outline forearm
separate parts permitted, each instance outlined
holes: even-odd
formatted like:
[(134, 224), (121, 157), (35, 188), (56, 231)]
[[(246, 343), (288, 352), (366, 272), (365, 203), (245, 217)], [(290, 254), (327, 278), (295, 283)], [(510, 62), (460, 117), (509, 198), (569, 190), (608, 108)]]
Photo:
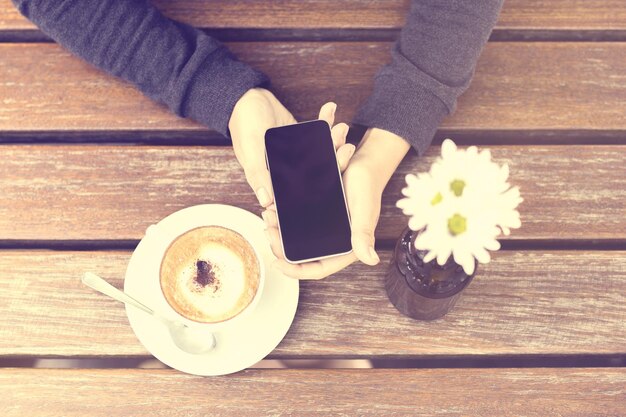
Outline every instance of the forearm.
[(375, 80), (373, 93), (355, 117), (355, 123), (387, 130), (404, 138), (414, 146), (420, 155), (426, 151), (442, 118), (453, 112), (458, 96), (468, 87), (479, 55), (486, 42), (495, 23), (503, 0), (413, 0), (407, 21), (392, 52), (392, 62), (381, 69)]
[(45, 33), (72, 52), (98, 67), (135, 85), (148, 96), (167, 105), (170, 109), (181, 116), (194, 118), (200, 122), (223, 133), (227, 130), (228, 118), (238, 98), (248, 89), (266, 82), (265, 76), (236, 60), (222, 44), (197, 29), (166, 18), (146, 0), (13, 0), (19, 10)]

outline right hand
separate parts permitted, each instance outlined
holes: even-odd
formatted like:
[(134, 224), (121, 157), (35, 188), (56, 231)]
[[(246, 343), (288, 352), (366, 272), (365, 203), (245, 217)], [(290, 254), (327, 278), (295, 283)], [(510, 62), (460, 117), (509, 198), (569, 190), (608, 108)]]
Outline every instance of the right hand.
[[(265, 133), (267, 129), (297, 123), (293, 116), (270, 91), (260, 88), (254, 88), (249, 90), (239, 99), (234, 108), (229, 123), (229, 128), (235, 154), (244, 171), (247, 180), (262, 207), (267, 208), (273, 204), (273, 196), (270, 175), (266, 165), (265, 154)], [(336, 103), (327, 103), (322, 106), (318, 118), (327, 121), (332, 128), (331, 132), (340, 164), (346, 164), (354, 152), (354, 146), (345, 143), (348, 127), (344, 122), (333, 126)]]

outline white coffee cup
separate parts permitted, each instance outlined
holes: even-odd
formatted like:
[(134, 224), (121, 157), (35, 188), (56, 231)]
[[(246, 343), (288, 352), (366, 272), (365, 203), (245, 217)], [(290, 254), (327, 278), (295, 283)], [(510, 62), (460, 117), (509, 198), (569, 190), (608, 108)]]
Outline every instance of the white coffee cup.
[[(147, 267), (150, 275), (150, 293), (158, 295), (158, 299), (154, 301), (159, 313), (175, 321), (194, 329), (198, 330), (209, 339), (213, 337), (218, 344), (220, 337), (216, 337), (215, 333), (234, 328), (241, 321), (252, 314), (262, 295), (265, 282), (265, 268), (264, 261), (253, 241), (245, 237), (245, 230), (240, 230), (237, 225), (224, 225), (223, 221), (216, 225), (210, 221), (186, 216), (185, 208), (168, 216), (156, 224), (148, 227), (146, 234), (154, 244), (152, 250), (154, 261)], [(176, 239), (190, 231), (199, 227), (211, 227), (211, 226), (224, 228), (237, 233), (250, 245), (258, 262), (258, 285), (257, 290), (253, 298), (244, 309), (234, 316), (222, 321), (213, 323), (196, 321), (186, 317), (171, 306), (163, 293), (160, 282), (160, 265), (169, 247)], [(153, 287), (158, 285), (158, 290)]]

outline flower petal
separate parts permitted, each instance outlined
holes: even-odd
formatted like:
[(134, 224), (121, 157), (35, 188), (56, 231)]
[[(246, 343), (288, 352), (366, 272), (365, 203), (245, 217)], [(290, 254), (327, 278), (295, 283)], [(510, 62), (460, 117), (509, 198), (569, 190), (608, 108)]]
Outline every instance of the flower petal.
[(424, 262), (427, 263), (435, 259), (436, 255), (435, 251), (429, 251), (424, 257)]
[(481, 247), (476, 247), (472, 252), (474, 256), (478, 261), (478, 262), (482, 264), (486, 264), (490, 262), (491, 258), (491, 257), (488, 251)]
[(447, 138), (443, 141), (441, 151), (441, 155), (444, 159), (452, 157), (457, 150), (457, 146), (456, 145), (451, 139)]
[(485, 249), (492, 251), (498, 251), (501, 247), (501, 245), (499, 241), (495, 239), (491, 240), (487, 240), (484, 244)]
[(425, 226), (426, 226), (425, 218), (416, 216), (412, 216), (414, 217), (411, 217), (408, 223), (409, 228), (412, 230), (416, 231), (420, 230)]
[(473, 256), (467, 251), (463, 250), (459, 251), (454, 251), (454, 259), (456, 263), (462, 266), (465, 273), (469, 275), (473, 274), (475, 267), (475, 261)]
[(437, 263), (441, 266), (443, 266), (449, 258), (451, 254), (451, 248), (449, 247), (441, 247), (440, 250), (437, 255)]

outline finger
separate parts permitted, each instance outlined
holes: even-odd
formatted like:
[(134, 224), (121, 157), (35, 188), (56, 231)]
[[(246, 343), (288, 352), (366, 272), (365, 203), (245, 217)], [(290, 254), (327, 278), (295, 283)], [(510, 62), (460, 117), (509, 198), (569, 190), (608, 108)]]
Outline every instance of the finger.
[(260, 205), (265, 208), (269, 207), (273, 202), (273, 195), (270, 175), (265, 165), (259, 167), (257, 163), (256, 167), (250, 168), (245, 170), (245, 175), (248, 182), (255, 194)]
[(378, 264), (380, 260), (374, 248), (375, 238), (374, 234), (380, 211), (380, 201), (370, 188), (371, 184), (367, 176), (357, 176), (346, 177), (345, 188), (350, 191), (347, 194), (348, 204), (351, 220), (351, 242), (354, 253), (359, 260), (368, 265), (374, 265)]
[(299, 264), (292, 264), (283, 259), (279, 259), (274, 262), (274, 265), (286, 275), (290, 277), (305, 280), (316, 280), (324, 278), (334, 273), (343, 269), (354, 262), (356, 259), (355, 254), (351, 253), (349, 254), (343, 255), (316, 261)]
[(359, 260), (364, 263), (371, 266), (377, 265), (380, 261), (379, 257), (375, 250), (373, 233), (368, 230), (367, 231), (361, 230), (354, 230), (352, 234), (351, 240), (354, 253)]
[(287, 110), (285, 108), (285, 111), (281, 116), (280, 120), (277, 120), (277, 127), (281, 126), (285, 126), (298, 123), (297, 122), (297, 121), (293, 115)]
[(323, 105), (320, 110), (318, 119), (326, 121), (331, 127), (334, 125), (335, 114), (337, 106), (336, 104), (332, 102), (328, 102)]
[(354, 155), (356, 147), (352, 144), (345, 144), (338, 148), (336, 155), (339, 167), (342, 173), (347, 167), (351, 158)]
[(378, 264), (380, 260), (374, 248), (375, 238), (375, 229), (378, 218), (377, 207), (380, 205), (368, 200), (369, 196), (368, 193), (356, 193), (362, 195), (356, 195), (353, 193), (349, 203), (351, 218), (351, 227), (352, 231), (351, 238), (351, 242), (354, 253), (359, 260), (368, 265), (374, 265)]
[(279, 259), (284, 259), (284, 254), (282, 248), (282, 243), (280, 237), (279, 232), (277, 228), (267, 228), (265, 232), (267, 238), (270, 244), (270, 247), (274, 255)]
[(336, 150), (346, 143), (346, 139), (349, 131), (349, 126), (345, 123), (338, 123), (337, 125), (333, 126), (331, 130), (331, 134), (333, 141), (334, 146)]
[(361, 213), (352, 216), (358, 220), (352, 223), (352, 228), (351, 243), (356, 256), (361, 262), (372, 266), (378, 264), (380, 261), (379, 257), (374, 248), (375, 241), (374, 232), (376, 220), (360, 221), (361, 216), (370, 218), (375, 216), (372, 214)]
[(273, 105), (275, 109), (274, 113), (275, 113), (276, 117), (275, 121), (276, 123), (276, 127), (288, 125), (298, 123), (292, 114), (276, 97), (272, 95), (272, 100), (276, 102)]
[(276, 211), (269, 209), (262, 211), (262, 216), (264, 221), (267, 228), (278, 228), (278, 219)]

